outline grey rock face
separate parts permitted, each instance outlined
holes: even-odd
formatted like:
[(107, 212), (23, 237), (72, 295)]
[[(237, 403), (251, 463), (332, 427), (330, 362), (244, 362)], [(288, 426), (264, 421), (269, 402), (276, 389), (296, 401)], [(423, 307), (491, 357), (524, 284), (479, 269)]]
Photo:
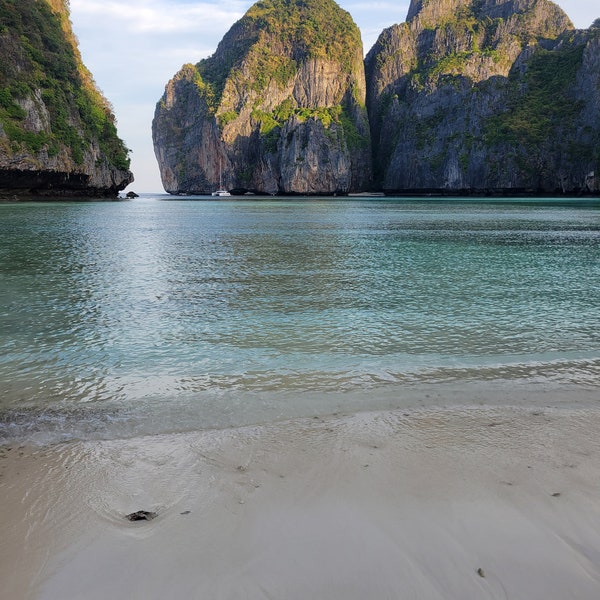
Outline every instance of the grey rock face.
[(522, 190), (543, 192), (599, 190), (596, 175), (600, 169), (599, 30), (575, 31), (566, 15), (554, 4), (546, 0), (412, 0), (407, 22), (385, 30), (366, 58), (367, 98), (374, 150), (375, 179), (386, 190)]

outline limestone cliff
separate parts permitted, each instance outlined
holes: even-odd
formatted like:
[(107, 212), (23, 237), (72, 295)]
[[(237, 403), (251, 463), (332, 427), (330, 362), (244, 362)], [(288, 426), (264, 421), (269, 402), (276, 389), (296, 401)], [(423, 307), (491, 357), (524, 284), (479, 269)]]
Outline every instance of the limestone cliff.
[(0, 148), (0, 193), (10, 196), (24, 194), (90, 196), (115, 196), (133, 180), (129, 167), (128, 151), (117, 135), (114, 117), (109, 104), (96, 87), (91, 76), (82, 63), (69, 20), (68, 0), (0, 0)]
[(185, 65), (169, 83), (157, 106), (153, 123), (153, 140), (164, 187), (170, 193), (207, 193), (219, 186), (220, 174), (225, 188), (266, 193), (290, 193), (309, 194), (345, 192), (363, 189), (368, 186), (371, 176), (370, 134), (365, 103), (365, 84), (362, 45), (359, 31), (349, 15), (332, 0), (262, 0), (250, 8), (243, 18), (232, 26), (219, 45), (214, 55), (195, 65)]
[(600, 182), (600, 54), (600, 31), (596, 28), (577, 32), (561, 9), (547, 0), (412, 0), (406, 22), (385, 30), (366, 58), (367, 98), (372, 133), (376, 182), (385, 190), (517, 190), (541, 192), (598, 191)]

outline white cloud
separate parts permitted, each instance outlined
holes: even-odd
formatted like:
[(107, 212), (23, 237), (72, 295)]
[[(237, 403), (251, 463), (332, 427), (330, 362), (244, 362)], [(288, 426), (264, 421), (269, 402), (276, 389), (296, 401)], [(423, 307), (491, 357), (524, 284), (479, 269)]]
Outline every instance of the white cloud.
[(186, 33), (206, 28), (212, 29), (227, 25), (242, 15), (244, 11), (240, 2), (222, 2), (218, 3), (204, 2), (185, 4), (163, 0), (131, 0), (127, 2), (107, 0), (71, 0), (71, 14), (80, 21), (91, 20), (117, 24), (122, 32), (152, 34)]

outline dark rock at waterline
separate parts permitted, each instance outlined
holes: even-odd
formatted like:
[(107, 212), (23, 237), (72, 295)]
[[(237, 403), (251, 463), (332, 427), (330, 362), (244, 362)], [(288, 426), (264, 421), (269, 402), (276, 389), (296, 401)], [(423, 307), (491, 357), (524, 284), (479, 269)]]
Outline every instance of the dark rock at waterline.
[(126, 519), (133, 522), (142, 521), (148, 521), (152, 520), (157, 517), (157, 513), (143, 510), (140, 510), (126, 515)]

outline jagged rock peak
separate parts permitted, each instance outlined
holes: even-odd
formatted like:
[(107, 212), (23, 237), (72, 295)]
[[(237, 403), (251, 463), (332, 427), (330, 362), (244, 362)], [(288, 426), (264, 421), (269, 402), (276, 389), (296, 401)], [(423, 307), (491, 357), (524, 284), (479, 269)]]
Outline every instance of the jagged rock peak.
[(134, 179), (129, 168), (128, 150), (118, 137), (112, 107), (97, 88), (90, 73), (83, 64), (69, 18), (68, 0), (0, 0), (0, 140), (0, 193), (19, 196), (28, 194), (105, 196), (113, 197)]
[(349, 191), (365, 187), (370, 177), (370, 137), (365, 105), (366, 88), (360, 32), (350, 16), (332, 0), (263, 0), (253, 5), (227, 33), (212, 56), (195, 65), (187, 65), (167, 84), (164, 96), (158, 104), (153, 124), (153, 139), (165, 189), (171, 193), (211, 191), (222, 180), (225, 187), (271, 193), (328, 193)]
[(452, 14), (459, 6), (465, 3), (465, 0), (411, 0), (407, 16), (407, 21), (413, 20), (418, 16), (432, 20), (434, 23), (439, 22), (442, 17)]
[(379, 66), (386, 64), (389, 72), (382, 75), (387, 79), (400, 77), (413, 69), (423, 74), (431, 74), (431, 70), (423, 69), (427, 65), (437, 64), (434, 74), (445, 75), (448, 69), (459, 69), (460, 73), (478, 81), (497, 75), (506, 76), (523, 49), (529, 44), (535, 44), (544, 39), (553, 40), (565, 31), (574, 29), (567, 15), (555, 3), (544, 0), (412, 0), (406, 23), (393, 26), (383, 32), (367, 57), (367, 70), (373, 70), (372, 56), (376, 55)]
[(568, 28), (572, 28), (572, 23), (562, 9), (553, 2), (546, 0), (411, 0), (407, 17), (407, 21), (419, 21), (421, 25), (430, 27), (443, 25), (449, 18), (454, 19), (469, 12), (474, 18), (479, 19), (484, 17), (508, 19), (516, 15), (535, 12), (539, 12), (541, 19), (554, 25), (560, 32)]

